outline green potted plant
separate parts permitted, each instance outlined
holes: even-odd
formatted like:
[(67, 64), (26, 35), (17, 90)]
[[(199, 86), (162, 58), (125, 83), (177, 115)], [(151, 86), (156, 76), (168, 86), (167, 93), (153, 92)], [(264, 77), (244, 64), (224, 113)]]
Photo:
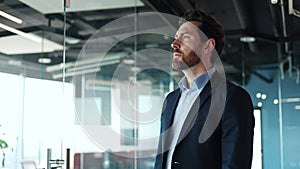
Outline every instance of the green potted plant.
[[(2, 152), (1, 166), (4, 167), (5, 167), (5, 149), (9, 148), (8, 147), (8, 146), (7, 142), (0, 138), (0, 148)], [(1, 124), (0, 126), (1, 128)], [(3, 134), (4, 136), (4, 133)]]
[(1, 139), (0, 140), (0, 148), (2, 152), (2, 160), (1, 163), (3, 168), (5, 165), (5, 149), (9, 148), (8, 147), (8, 144), (6, 143), (7, 142)]

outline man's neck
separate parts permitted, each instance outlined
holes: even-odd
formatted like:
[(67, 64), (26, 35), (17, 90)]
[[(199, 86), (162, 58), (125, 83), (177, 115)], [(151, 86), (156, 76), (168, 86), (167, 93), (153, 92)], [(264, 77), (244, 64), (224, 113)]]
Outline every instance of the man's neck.
[(203, 73), (207, 72), (207, 70), (211, 68), (211, 64), (206, 70), (206, 67), (205, 66), (201, 64), (198, 64), (188, 69), (182, 71), (184, 74), (187, 80), (188, 84), (187, 88), (188, 87), (189, 88), (191, 83), (194, 79), (202, 74), (205, 74)]

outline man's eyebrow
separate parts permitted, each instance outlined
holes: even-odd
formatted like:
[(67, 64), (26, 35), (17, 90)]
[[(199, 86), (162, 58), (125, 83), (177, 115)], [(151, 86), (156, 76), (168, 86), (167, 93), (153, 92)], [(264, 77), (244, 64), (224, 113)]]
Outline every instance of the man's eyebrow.
[(185, 34), (188, 34), (188, 32), (184, 31), (186, 32), (176, 33), (174, 37), (177, 38), (175, 37), (181, 36)]

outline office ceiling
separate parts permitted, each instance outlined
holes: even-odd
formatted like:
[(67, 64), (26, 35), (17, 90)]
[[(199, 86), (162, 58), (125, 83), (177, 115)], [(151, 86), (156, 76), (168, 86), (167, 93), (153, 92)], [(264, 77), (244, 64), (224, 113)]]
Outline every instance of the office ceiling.
[[(300, 1), (294, 1), (292, 6), (296, 15), (289, 14), (289, 5), (288, 0), (277, 1), (273, 0), (274, 4), (269, 0), (255, 0), (249, 1), (227, 0), (222, 1), (212, 0), (144, 0), (140, 1), (136, 0), (129, 0), (124, 4), (117, 0), (113, 1), (109, 4), (100, 3), (100, 0), (94, 0), (81, 5), (82, 1), (70, 0), (71, 1), (71, 8), (67, 9), (66, 22), (66, 48), (65, 57), (66, 63), (76, 63), (80, 58), (83, 47), (99, 29), (119, 18), (138, 12), (160, 12), (178, 16), (182, 15), (187, 10), (193, 8), (199, 8), (207, 12), (212, 15), (223, 24), (225, 30), (227, 43), (222, 55), (220, 56), (229, 79), (241, 84), (247, 82), (251, 76), (257, 76), (267, 83), (272, 82), (272, 78), (263, 76), (257, 71), (260, 69), (277, 69), (281, 61), (290, 60), (294, 71), (299, 70), (300, 66), (300, 18), (296, 16), (299, 12), (300, 8)], [(49, 4), (45, 0), (43, 7), (36, 7), (39, 5), (30, 0), (1, 0), (0, 10), (1, 10), (23, 19), (23, 24), (18, 24), (14, 23), (0, 16), (0, 23), (8, 25), (16, 29), (44, 37), (58, 44), (63, 45), (64, 25), (64, 16), (62, 12), (63, 8), (57, 9), (46, 10), (45, 7), (54, 5), (54, 1)], [(108, 61), (112, 60), (108, 56), (118, 56), (113, 62), (101, 65), (100, 76), (110, 79), (120, 63), (133, 56), (134, 52), (147, 49), (157, 48), (170, 51), (170, 44), (173, 38), (160, 34), (143, 33), (136, 36), (130, 36), (115, 44), (109, 51), (110, 54), (105, 57)], [(54, 76), (55, 72), (49, 70), (58, 66), (63, 60), (64, 52), (60, 49), (51, 52), (11, 54), (4, 53), (0, 54), (2, 59), (1, 64), (9, 63), (5, 66), (2, 66), (2, 70), (15, 69), (24, 64), (27, 70), (28, 75), (41, 67), (46, 72), (47, 78), (58, 79), (62, 77), (58, 75)], [(145, 64), (153, 63), (152, 67), (156, 67), (158, 62), (161, 67), (169, 67), (170, 63), (170, 57), (163, 58), (156, 50), (152, 50), (152, 56), (147, 56), (147, 52), (142, 53), (140, 61), (134, 65), (128, 65), (131, 71), (137, 71), (130, 68), (137, 65), (142, 68)], [(107, 30), (107, 36), (101, 38), (100, 46), (102, 42), (111, 42), (112, 38), (116, 33), (125, 35), (128, 28), (133, 27), (130, 22), (123, 27), (117, 27)], [(147, 70), (140, 74), (140, 78), (155, 80), (167, 75), (164, 73), (159, 73), (154, 70)], [(155, 23), (149, 15), (149, 20), (143, 22), (143, 26), (151, 30), (158, 31)], [(10, 36), (15, 34), (0, 28), (0, 43), (2, 38)], [(40, 57), (53, 59), (51, 63), (47, 64), (37, 63)], [(255, 42), (240, 42), (243, 37), (255, 37)], [(102, 46), (93, 51), (89, 51), (92, 58), (96, 58)], [(9, 46), (14, 46), (18, 48), (25, 48), (16, 43), (10, 42)], [(176, 27), (176, 24), (171, 22), (170, 25)], [(34, 70), (29, 67), (38, 67)], [(41, 75), (37, 72), (34, 76)], [(73, 10), (72, 6), (76, 2)], [(172, 75), (176, 76), (176, 72)]]

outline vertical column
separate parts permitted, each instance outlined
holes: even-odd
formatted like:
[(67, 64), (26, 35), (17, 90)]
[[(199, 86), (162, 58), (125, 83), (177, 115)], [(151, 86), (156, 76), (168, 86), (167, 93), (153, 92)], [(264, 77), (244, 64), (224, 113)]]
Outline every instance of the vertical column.
[(51, 154), (52, 150), (51, 149), (47, 149), (47, 168), (45, 169), (51, 169), (50, 160), (51, 162)]

